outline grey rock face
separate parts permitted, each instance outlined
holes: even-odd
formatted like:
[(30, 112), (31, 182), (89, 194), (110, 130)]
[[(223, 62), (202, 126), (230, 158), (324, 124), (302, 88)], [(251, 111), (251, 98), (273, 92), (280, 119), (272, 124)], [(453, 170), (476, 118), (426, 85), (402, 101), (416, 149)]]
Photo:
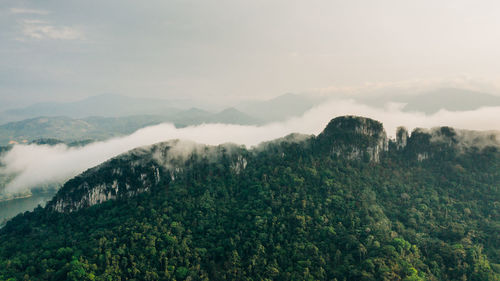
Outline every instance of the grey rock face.
[(217, 162), (224, 156), (230, 158), (229, 166), (232, 172), (238, 174), (246, 168), (247, 160), (244, 156), (237, 153), (240, 148), (235, 145), (225, 145), (214, 147), (176, 140), (145, 147), (138, 148), (110, 160), (98, 166), (88, 170), (80, 175), (68, 181), (55, 196), (52, 201), (47, 204), (47, 208), (59, 212), (71, 212), (115, 199), (131, 197), (160, 186), (165, 187), (176, 180), (185, 173), (189, 162)]
[(404, 127), (399, 127), (397, 128), (396, 137), (396, 146), (398, 150), (401, 150), (405, 148), (407, 144), (409, 136), (408, 130)]
[(338, 157), (343, 157), (350, 160), (366, 160), (375, 162), (379, 162), (382, 153), (388, 150), (388, 145), (389, 141), (385, 131), (381, 123), (372, 119), (354, 116), (345, 116), (333, 119), (327, 126), (325, 130), (317, 137), (317, 145), (330, 151), (330, 153)]

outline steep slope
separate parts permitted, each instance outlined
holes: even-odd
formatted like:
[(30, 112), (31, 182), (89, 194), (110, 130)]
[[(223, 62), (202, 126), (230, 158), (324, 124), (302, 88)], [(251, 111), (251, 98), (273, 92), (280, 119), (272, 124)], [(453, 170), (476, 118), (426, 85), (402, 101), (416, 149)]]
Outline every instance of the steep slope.
[[(234, 157), (230, 162), (233, 171), (238, 172), (246, 164), (242, 147), (230, 144), (212, 147), (184, 141), (175, 140), (146, 147), (137, 148), (125, 154), (112, 159), (94, 168), (90, 169), (67, 182), (58, 194), (48, 203), (47, 208), (60, 212), (69, 212), (92, 206), (113, 199), (127, 198), (150, 190), (155, 187), (167, 185), (182, 175), (184, 171), (194, 162), (216, 163), (222, 158), (228, 159)], [(234, 151), (242, 151), (236, 157)]]
[(18, 216), (0, 230), (0, 280), (10, 278), (38, 280), (304, 280), (499, 280), (500, 268), (500, 187), (500, 153), (497, 147), (483, 144), (495, 135), (479, 134), (472, 143), (462, 144), (463, 132), (446, 127), (429, 130), (416, 130), (406, 138), (406, 131), (401, 128), (396, 141), (387, 140), (381, 123), (370, 119), (349, 116), (333, 119), (318, 137), (293, 135), (249, 150), (232, 145), (214, 147), (174, 141), (136, 149), (89, 170), (66, 183), (46, 208)]
[[(56, 196), (53, 201), (48, 204), (48, 208), (61, 212), (72, 211), (98, 204), (108, 200), (132, 196), (150, 190), (153, 186), (167, 185), (181, 174), (190, 161), (204, 161), (217, 162), (223, 157), (232, 159), (229, 165), (237, 171), (246, 165), (248, 151), (234, 145), (227, 145), (216, 147), (211, 147), (177, 140), (135, 149), (125, 154), (112, 159), (68, 181)], [(280, 143), (286, 143), (298, 141), (302, 143), (309, 143), (315, 149), (315, 153), (328, 154), (336, 158), (379, 162), (382, 153), (388, 151), (388, 139), (381, 123), (374, 120), (350, 116), (332, 120), (317, 138), (306, 137), (300, 138), (290, 136), (281, 140)], [(235, 155), (235, 150), (240, 153)]]
[(329, 149), (332, 155), (344, 157), (348, 159), (363, 159), (367, 161), (372, 161), (379, 162), (381, 153), (388, 150), (388, 139), (382, 124), (379, 122), (371, 119), (361, 118), (353, 116), (345, 116), (345, 117), (333, 119), (327, 126), (323, 132), (316, 139), (318, 149)]

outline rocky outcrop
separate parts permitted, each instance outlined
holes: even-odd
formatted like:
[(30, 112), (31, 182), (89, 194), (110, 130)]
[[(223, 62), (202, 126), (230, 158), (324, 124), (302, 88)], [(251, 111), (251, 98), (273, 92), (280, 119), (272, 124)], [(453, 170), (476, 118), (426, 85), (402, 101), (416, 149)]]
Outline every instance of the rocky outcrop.
[(71, 212), (105, 202), (113, 199), (130, 197), (148, 191), (162, 180), (161, 171), (162, 167), (153, 163), (146, 163), (140, 165), (136, 162), (128, 162), (123, 159), (114, 159), (85, 172), (67, 182), (47, 205), (47, 208), (60, 212)]
[(150, 191), (155, 188), (166, 188), (170, 183), (175, 181), (185, 173), (193, 163), (212, 162), (217, 162), (224, 158), (230, 170), (238, 175), (247, 167), (247, 160), (240, 146), (232, 145), (223, 145), (214, 147), (175, 140), (146, 147), (138, 148), (110, 160), (81, 174), (65, 183), (53, 199), (47, 204), (47, 208), (59, 212), (72, 212), (111, 200), (135, 196), (141, 193)]
[(388, 150), (388, 139), (385, 131), (381, 123), (372, 119), (354, 116), (345, 116), (332, 119), (325, 129), (316, 139), (316, 145), (320, 151), (332, 154), (337, 157), (342, 157), (351, 160), (364, 160), (368, 161), (379, 162), (382, 154)]
[(299, 153), (317, 153), (351, 161), (378, 162), (391, 155), (406, 161), (428, 161), (432, 159), (452, 159), (464, 144), (470, 143), (476, 146), (480, 145), (487, 146), (493, 144), (499, 145), (494, 134), (480, 134), (472, 132), (458, 131), (448, 127), (435, 128), (431, 130), (415, 129), (410, 136), (404, 127), (398, 128), (395, 141), (391, 140), (391, 150), (389, 154), (389, 141), (381, 123), (372, 119), (354, 116), (345, 116), (332, 119), (323, 132), (316, 137), (312, 136), (293, 134), (283, 138), (262, 144), (252, 150), (236, 145), (207, 146), (185, 141), (174, 140), (132, 150), (85, 172), (67, 182), (47, 205), (48, 209), (60, 212), (72, 212), (111, 200), (130, 197), (145, 192), (149, 192), (156, 188), (167, 188), (170, 184), (190, 175), (189, 170), (197, 164), (217, 163), (217, 167), (238, 175), (243, 173), (252, 160), (252, 156), (269, 150), (279, 157), (284, 158)]
[(408, 142), (409, 135), (408, 130), (404, 127), (398, 127), (396, 133), (396, 146), (397, 150), (401, 150), (405, 148)]
[[(500, 135), (498, 132), (486, 131), (476, 131), (460, 130), (445, 126), (428, 129), (417, 128), (413, 130), (410, 137), (405, 137), (405, 131), (402, 130), (397, 132), (396, 146), (399, 151), (405, 155), (408, 160), (416, 160), (420, 162), (431, 159), (453, 159), (458, 155), (470, 151), (481, 150), (487, 148), (499, 149), (500, 143), (496, 137)], [(407, 140), (405, 145), (405, 139)]]

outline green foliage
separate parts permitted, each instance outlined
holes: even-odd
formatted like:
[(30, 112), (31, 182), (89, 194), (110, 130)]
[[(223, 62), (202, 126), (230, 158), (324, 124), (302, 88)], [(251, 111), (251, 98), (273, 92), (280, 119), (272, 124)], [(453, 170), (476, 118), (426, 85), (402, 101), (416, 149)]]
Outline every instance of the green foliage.
[[(408, 150), (389, 153), (378, 163), (338, 158), (314, 146), (314, 139), (301, 143), (268, 144), (265, 149), (241, 153), (247, 160), (246, 168), (236, 173), (232, 167), (234, 157), (225, 157), (215, 163), (194, 157), (185, 163), (184, 170), (173, 181), (161, 181), (145, 193), (104, 203), (69, 213), (57, 213), (44, 208), (17, 216), (0, 230), (0, 280), (147, 280), (481, 280), (500, 280), (500, 220), (500, 153), (494, 149), (476, 150), (454, 153), (449, 149), (430, 147), (434, 158), (421, 163), (410, 157), (418, 144), (413, 140)], [(82, 195), (68, 186), (60, 191), (60, 197), (65, 191), (77, 197)], [(126, 162), (112, 161), (113, 166), (126, 171)], [(133, 187), (141, 183), (125, 178)], [(76, 186), (84, 180), (80, 177), (73, 180)], [(109, 174), (93, 173), (93, 177)], [(162, 176), (168, 175), (168, 170), (163, 170)]]

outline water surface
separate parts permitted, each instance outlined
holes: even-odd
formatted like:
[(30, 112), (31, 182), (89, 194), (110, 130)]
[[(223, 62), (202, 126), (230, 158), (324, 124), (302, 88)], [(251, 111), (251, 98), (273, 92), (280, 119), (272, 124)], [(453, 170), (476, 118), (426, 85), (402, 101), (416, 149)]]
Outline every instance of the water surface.
[(43, 206), (55, 195), (55, 191), (51, 192), (36, 193), (29, 197), (25, 198), (21, 198), (0, 202), (0, 224), (6, 220), (11, 218), (15, 216), (20, 213), (27, 211), (31, 211), (39, 205)]

